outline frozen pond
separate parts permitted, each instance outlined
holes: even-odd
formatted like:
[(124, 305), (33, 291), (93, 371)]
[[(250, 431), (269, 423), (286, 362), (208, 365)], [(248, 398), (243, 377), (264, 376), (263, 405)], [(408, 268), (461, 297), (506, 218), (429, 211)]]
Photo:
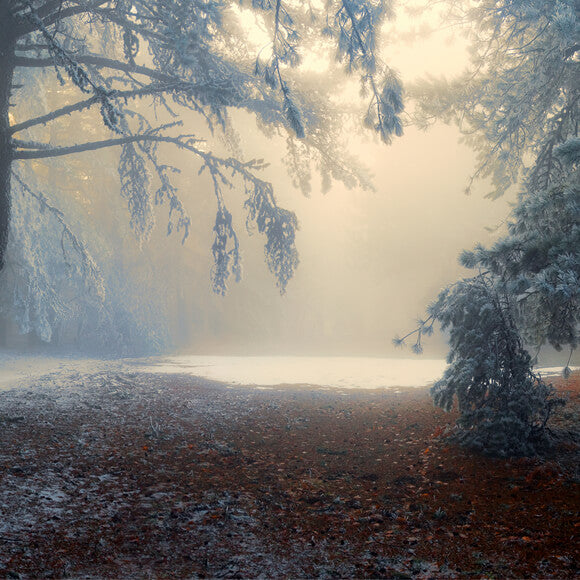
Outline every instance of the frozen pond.
[(104, 371), (121, 372), (148, 372), (168, 374), (183, 373), (238, 385), (250, 385), (263, 386), (285, 384), (316, 385), (339, 388), (380, 388), (402, 386), (423, 386), (437, 379), (443, 371), (445, 364), (443, 360), (405, 359), (391, 359), (356, 357), (218, 356), (199, 355), (107, 360), (72, 357), (27, 356), (0, 352), (0, 389), (50, 376), (54, 381), (60, 373), (92, 373)]
[[(143, 359), (134, 359), (131, 364), (149, 372), (164, 373), (184, 373), (238, 385), (251, 385), (262, 386), (286, 384), (291, 385), (315, 385), (336, 388), (364, 388), (421, 387), (431, 384), (441, 377), (447, 363), (442, 359), (407, 358), (339, 357), (276, 356), (229, 356), (183, 355), (177, 356)], [(537, 369), (544, 376), (562, 373), (562, 367), (543, 368)]]

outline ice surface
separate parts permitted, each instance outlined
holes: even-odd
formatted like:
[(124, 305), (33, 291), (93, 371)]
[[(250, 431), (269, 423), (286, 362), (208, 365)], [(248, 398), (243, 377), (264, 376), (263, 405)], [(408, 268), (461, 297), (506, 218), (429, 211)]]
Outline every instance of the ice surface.
[[(399, 359), (361, 357), (294, 357), (274, 356), (252, 357), (190, 355), (170, 357), (162, 359), (142, 359), (134, 364), (142, 365), (149, 371), (161, 373), (184, 373), (239, 385), (254, 385), (263, 387), (272, 385), (289, 384), (315, 385), (336, 388), (369, 388), (420, 387), (431, 384), (441, 377), (446, 366), (445, 360), (416, 358)], [(536, 368), (543, 376), (561, 374), (563, 367)]]

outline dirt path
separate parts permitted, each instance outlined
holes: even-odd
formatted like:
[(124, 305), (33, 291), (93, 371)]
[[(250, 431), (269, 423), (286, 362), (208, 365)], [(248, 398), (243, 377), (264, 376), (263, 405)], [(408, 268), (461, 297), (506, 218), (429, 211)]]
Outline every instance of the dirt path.
[[(236, 388), (191, 377), (102, 372), (88, 376), (80, 374), (0, 393), (0, 577), (147, 578), (218, 577), (240, 578), (267, 577), (418, 577), (575, 577), (578, 570), (579, 446), (570, 437), (555, 446), (549, 459), (494, 460), (478, 457), (448, 444), (445, 434), (455, 418), (433, 408), (426, 388), (339, 392), (312, 387)], [(560, 412), (553, 425), (561, 430), (579, 426), (580, 382), (578, 375), (559, 388), (570, 393), (570, 404)]]

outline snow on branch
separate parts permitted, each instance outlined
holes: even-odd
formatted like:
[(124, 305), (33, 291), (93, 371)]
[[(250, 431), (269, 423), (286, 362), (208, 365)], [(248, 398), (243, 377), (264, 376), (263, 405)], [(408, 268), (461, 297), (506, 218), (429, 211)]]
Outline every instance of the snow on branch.
[(63, 233), (61, 246), (65, 262), (67, 262), (67, 254), (65, 246), (65, 240), (68, 240), (74, 251), (80, 258), (84, 273), (84, 278), (87, 283), (94, 288), (97, 298), (102, 301), (105, 296), (104, 282), (99, 269), (90, 253), (88, 251), (83, 243), (71, 229), (67, 223), (63, 212), (51, 204), (43, 193), (33, 191), (20, 177), (14, 170), (12, 174), (13, 179), (18, 183), (24, 192), (37, 200), (41, 207), (41, 210), (48, 210), (54, 217), (60, 225)]
[(196, 148), (192, 147), (189, 141), (184, 141), (183, 137), (174, 137), (148, 133), (144, 134), (131, 135), (91, 142), (65, 147), (52, 147), (42, 144), (42, 148), (34, 150), (16, 150), (13, 154), (13, 159), (32, 159), (51, 158), (75, 154), (134, 143), (141, 141), (172, 143), (182, 148), (201, 154), (202, 152)]
[[(14, 125), (10, 127), (10, 134), (17, 133), (38, 125), (43, 125), (67, 115), (87, 109), (100, 102), (100, 97), (94, 96), (78, 102), (55, 110), (50, 113), (33, 118)], [(122, 91), (112, 91), (109, 97), (117, 99), (124, 100), (139, 98), (146, 96), (181, 90), (187, 91), (190, 87), (187, 83), (177, 82), (165, 84), (154, 84), (138, 89)]]
[(271, 184), (255, 179), (246, 187), (247, 199), (244, 205), (248, 212), (248, 222), (254, 221), (260, 233), (266, 235), (267, 241), (265, 247), (266, 262), (271, 272), (275, 275), (280, 292), (284, 295), (288, 283), (299, 263), (298, 252), (295, 245), (295, 238), (298, 222), (296, 215), (292, 212), (277, 206)]
[(400, 116), (404, 110), (402, 85), (395, 71), (380, 61), (376, 53), (377, 31), (382, 20), (391, 15), (386, 2), (368, 3), (354, 2), (350, 0), (343, 0), (334, 16), (334, 25), (328, 25), (325, 31), (329, 36), (336, 37), (338, 43), (337, 60), (347, 62), (347, 72), (360, 71), (363, 92), (371, 91), (371, 98), (364, 121), (365, 126), (376, 131), (384, 143), (390, 143), (393, 135), (399, 136), (403, 135), (403, 126)]
[[(64, 82), (60, 74), (60, 68), (64, 68), (70, 79), (83, 93), (92, 93), (97, 98), (101, 105), (101, 114), (104, 124), (110, 129), (115, 132), (119, 132), (119, 125), (120, 115), (119, 111), (111, 97), (111, 91), (104, 87), (96, 85), (82, 66), (59, 44), (36, 13), (30, 3), (29, 6), (30, 12), (26, 15), (28, 20), (37, 26), (47, 43), (57, 75), (62, 85)], [(18, 58), (16, 58), (16, 66), (22, 66), (18, 64)]]
[[(281, 64), (293, 67), (297, 66), (301, 60), (298, 48), (299, 35), (294, 25), (293, 19), (280, 0), (276, 0), (274, 12), (274, 27), (272, 45), (272, 56), (267, 64), (261, 64), (259, 55), (256, 59), (254, 73), (263, 77), (267, 85), (274, 90), (278, 89), (282, 92), (285, 117), (297, 137), (301, 139), (305, 138), (305, 130), (301, 112), (287, 82), (284, 80), (281, 69)], [(271, 3), (260, 2), (257, 6), (266, 11), (272, 9)]]
[[(48, 27), (67, 18), (84, 13), (90, 13), (110, 0), (96, 0), (92, 2), (86, 3), (79, 2), (72, 6), (63, 7), (63, 0), (55, 0), (45, 3), (34, 12), (38, 18), (37, 21), (29, 19), (20, 23), (16, 30), (17, 37), (25, 36), (37, 30), (41, 30), (40, 26)], [(21, 9), (25, 6), (32, 10), (32, 4), (26, 1)]]
[[(266, 262), (270, 271), (276, 277), (277, 285), (283, 295), (286, 291), (287, 285), (299, 263), (298, 254), (295, 244), (295, 238), (298, 222), (295, 214), (278, 206), (273, 191), (272, 185), (256, 177), (252, 172), (264, 167), (263, 160), (254, 160), (244, 163), (234, 158), (221, 159), (209, 154), (203, 154), (204, 163), (199, 173), (208, 170), (213, 181), (215, 194), (218, 200), (218, 211), (215, 228), (216, 240), (213, 247), (215, 263), (213, 274), (214, 291), (223, 295), (227, 290), (227, 279), (232, 272), (239, 281), (241, 270), (238, 240), (232, 225), (231, 216), (225, 207), (221, 187), (234, 187), (234, 182), (223, 172), (228, 171), (232, 178), (239, 177), (244, 181), (247, 198), (244, 205), (248, 213), (246, 223), (249, 233), (252, 229), (252, 224), (256, 225), (259, 233), (266, 235), (266, 243), (264, 247)], [(228, 249), (230, 239), (234, 246)]]
[[(158, 81), (169, 82), (176, 82), (177, 78), (160, 71), (144, 66), (131, 63), (127, 63), (114, 59), (104, 57), (97, 55), (88, 54), (86, 55), (75, 55), (74, 63), (81, 64), (121, 71), (130, 74), (137, 74), (145, 76)], [(41, 58), (18, 56), (15, 59), (16, 66), (28, 68), (42, 68), (54, 66), (55, 62), (52, 58)]]

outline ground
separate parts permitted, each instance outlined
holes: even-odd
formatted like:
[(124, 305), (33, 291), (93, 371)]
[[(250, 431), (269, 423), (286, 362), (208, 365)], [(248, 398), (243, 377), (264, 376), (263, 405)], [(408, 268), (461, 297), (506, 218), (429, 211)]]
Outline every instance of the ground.
[(543, 457), (531, 459), (492, 459), (478, 456), (449, 443), (455, 416), (433, 408), (427, 388), (341, 391), (308, 386), (280, 386), (270, 389), (233, 387), (183, 375), (102, 372), (50, 377), (0, 393), (0, 578), (244, 578), (267, 577), (424, 578), (503, 577), (570, 578), (579, 576), (578, 553), (580, 375), (557, 381), (557, 388), (570, 398), (567, 407), (558, 410), (552, 425), (555, 442)]

